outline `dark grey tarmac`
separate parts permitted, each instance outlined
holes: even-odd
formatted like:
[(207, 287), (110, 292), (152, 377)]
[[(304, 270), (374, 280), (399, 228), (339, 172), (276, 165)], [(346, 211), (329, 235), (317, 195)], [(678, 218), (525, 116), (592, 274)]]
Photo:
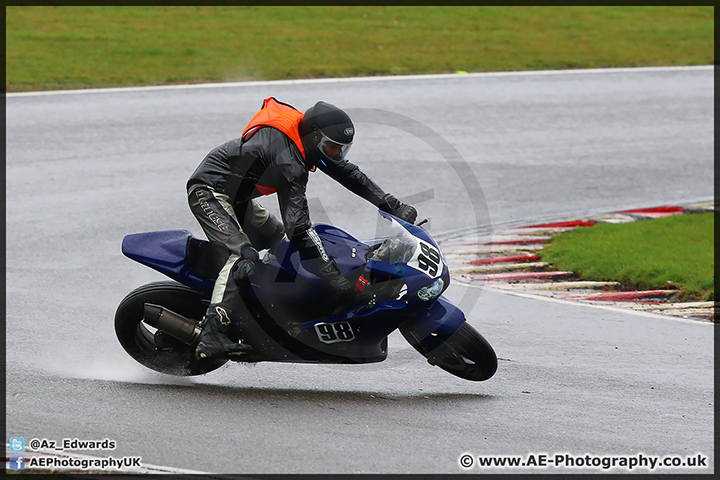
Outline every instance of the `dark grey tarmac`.
[[(707, 468), (663, 468), (662, 473), (712, 473), (714, 469), (713, 324), (573, 305), (451, 286), (447, 296), (466, 307), (467, 319), (492, 343), (500, 359), (497, 375), (482, 384), (461, 380), (427, 364), (397, 333), (391, 335), (389, 358), (381, 364), (348, 366), (274, 364), (230, 365), (203, 377), (176, 378), (154, 373), (135, 363), (116, 342), (112, 323), (116, 305), (132, 288), (164, 277), (122, 256), (119, 248), (124, 234), (178, 228), (202, 235), (186, 204), (184, 184), (204, 155), (218, 144), (238, 135), (265, 98), (272, 95), (303, 110), (321, 98), (354, 113), (358, 133), (349, 157), (388, 191), (414, 202), (434, 235), (448, 237), (491, 228), (633, 208), (687, 203), (713, 198), (713, 67), (656, 69), (303, 82), (7, 96), (7, 276), (7, 437), (117, 441), (115, 451), (81, 452), (98, 456), (142, 456), (145, 463), (213, 473), (510, 473), (603, 472), (603, 468), (487, 468), (459, 466), (460, 455), (519, 455), (706, 456)], [(308, 192), (314, 222), (333, 222), (361, 239), (375, 236), (375, 210), (320, 173), (312, 174)], [(277, 212), (275, 196), (262, 201)]]

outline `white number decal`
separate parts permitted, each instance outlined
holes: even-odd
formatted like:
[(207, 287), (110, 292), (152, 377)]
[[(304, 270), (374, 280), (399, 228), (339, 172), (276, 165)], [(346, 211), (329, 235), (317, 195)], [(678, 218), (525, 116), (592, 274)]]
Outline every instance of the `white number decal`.
[(432, 245), (419, 240), (419, 248), (414, 257), (417, 262), (417, 268), (425, 273), (432, 278), (435, 278), (442, 274), (443, 264), (439, 251)]
[(315, 327), (318, 337), (321, 342), (329, 344), (331, 343), (351, 341), (354, 340), (354, 333), (350, 324), (346, 322), (338, 322), (336, 323), (319, 323), (315, 324)]

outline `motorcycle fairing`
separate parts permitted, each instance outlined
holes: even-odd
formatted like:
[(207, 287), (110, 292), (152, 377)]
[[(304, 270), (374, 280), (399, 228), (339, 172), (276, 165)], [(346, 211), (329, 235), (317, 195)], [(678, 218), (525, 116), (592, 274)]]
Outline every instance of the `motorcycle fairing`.
[[(212, 253), (207, 241), (194, 238), (188, 230), (164, 230), (126, 235), (123, 240), (122, 251), (127, 257), (156, 270), (179, 282), (205, 292), (212, 291), (219, 268), (214, 271), (200, 274), (194, 264), (210, 262), (222, 265), (228, 254), (226, 250), (224, 256), (216, 257), (222, 253)], [(330, 225), (318, 224), (314, 227), (322, 239), (328, 252), (335, 260), (343, 275), (364, 265), (369, 247), (338, 228)], [(300, 254), (290, 242), (285, 239), (271, 250), (282, 263), (272, 259), (267, 263), (275, 267), (273, 272), (265, 272), (274, 276), (271, 283), (286, 281), (293, 282), (298, 274), (313, 284), (321, 283), (321, 279), (302, 265)]]
[[(250, 308), (260, 313), (253, 338), (267, 338), (256, 360), (297, 361), (341, 363), (363, 363), (383, 361), (387, 355), (387, 335), (402, 324), (402, 328), (411, 329), (421, 338), (433, 334), (451, 334), (458, 330), (464, 321), (462, 312), (441, 296), (426, 309), (414, 310), (412, 319), (404, 314), (404, 307), (421, 302), (414, 293), (427, 284), (427, 276), (405, 265), (370, 260), (367, 265), (375, 272), (402, 279), (407, 286), (407, 296), (402, 300), (379, 301), (373, 308), (349, 310), (341, 315), (312, 320), (307, 318), (312, 305), (322, 305), (330, 298), (327, 286), (301, 258), (296, 248), (288, 240), (284, 239), (272, 249), (252, 280), (252, 287), (245, 297)], [(122, 251), (128, 257), (152, 268), (179, 282), (206, 293), (211, 292), (216, 279), (199, 275), (194, 266), (199, 259), (198, 251), (209, 241), (194, 238), (188, 230), (168, 230), (127, 235), (123, 240)], [(335, 260), (343, 275), (349, 276), (365, 264), (369, 250), (377, 241), (363, 243), (336, 227), (317, 223), (314, 227), (322, 239), (328, 252)], [(340, 341), (328, 344), (322, 342), (316, 326), (324, 324), (336, 329), (340, 323), (348, 323), (356, 336), (356, 341)], [(284, 312), (272, 309), (283, 303), (296, 312), (304, 312), (306, 317), (298, 322), (276, 320), (285, 318)], [(421, 229), (408, 224), (406, 228), (434, 244), (429, 236)], [(213, 259), (221, 265), (227, 256)]]
[(443, 296), (441, 295), (430, 307), (423, 311), (417, 313), (414, 318), (405, 323), (401, 328), (412, 331), (417, 337), (422, 339), (430, 337), (437, 334), (442, 335), (450, 335), (456, 332), (462, 325), (465, 321), (464, 313)]
[[(324, 363), (369, 363), (383, 361), (387, 356), (387, 335), (406, 319), (399, 310), (405, 306), (405, 302), (395, 301), (370, 309), (367, 313), (355, 315), (350, 312), (337, 316), (327, 317), (300, 323), (294, 321), (283, 312), (279, 313), (253, 296), (244, 298), (249, 309), (257, 313), (254, 321), (246, 327), (249, 338), (253, 338), (255, 351), (245, 358), (249, 361), (278, 361)], [(346, 341), (329, 344), (323, 343), (320, 334), (314, 327), (320, 324), (327, 325), (331, 328), (340, 326), (347, 332), (352, 332), (351, 338)]]
[(195, 240), (190, 232), (186, 230), (166, 230), (125, 235), (122, 244), (122, 251), (124, 255), (142, 264), (154, 269), (179, 282), (201, 291), (212, 291), (215, 280), (214, 278), (202, 278), (195, 271), (188, 259), (188, 254), (191, 249), (191, 242)]

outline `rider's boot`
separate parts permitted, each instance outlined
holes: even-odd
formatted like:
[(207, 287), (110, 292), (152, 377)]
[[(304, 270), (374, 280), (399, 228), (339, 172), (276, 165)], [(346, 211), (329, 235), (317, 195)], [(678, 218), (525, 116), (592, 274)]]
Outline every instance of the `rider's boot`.
[(226, 310), (219, 306), (215, 306), (206, 316), (206, 320), (200, 341), (197, 346), (195, 354), (197, 359), (214, 358), (236, 358), (252, 350), (251, 346), (241, 342), (233, 342), (228, 336), (229, 329), (232, 322)]

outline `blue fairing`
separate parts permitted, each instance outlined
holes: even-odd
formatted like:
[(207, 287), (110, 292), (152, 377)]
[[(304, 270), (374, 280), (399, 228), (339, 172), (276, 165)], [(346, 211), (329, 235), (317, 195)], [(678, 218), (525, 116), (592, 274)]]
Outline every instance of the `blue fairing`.
[(325, 224), (315, 224), (314, 228), (322, 240), (328, 254), (336, 261), (341, 273), (346, 274), (353, 269), (361, 267), (365, 264), (369, 247), (366, 243), (361, 242), (346, 232), (334, 226)]
[[(127, 257), (152, 268), (183, 284), (202, 291), (212, 291), (216, 279), (202, 278), (196, 274), (187, 260), (188, 244), (193, 237), (188, 230), (169, 230), (140, 233), (127, 235), (123, 240), (122, 251)], [(268, 288), (277, 283), (283, 283), (283, 294), (290, 297), (293, 293), (298, 294), (300, 290), (321, 286), (323, 282), (314, 273), (306, 269), (296, 248), (286, 239), (271, 250), (277, 260), (271, 260), (259, 268), (259, 285)], [(318, 224), (314, 227), (322, 239), (327, 251), (335, 260), (342, 273), (347, 274), (364, 265), (369, 247), (342, 230), (330, 225)], [(303, 282), (296, 282), (298, 275)]]
[(193, 236), (186, 230), (169, 230), (131, 234), (124, 237), (122, 245), (122, 252), (128, 257), (140, 263), (148, 266), (183, 284), (202, 291), (211, 291), (215, 283), (215, 279), (208, 279), (197, 276), (187, 262), (188, 244)]
[[(351, 279), (366, 264), (374, 273), (402, 279), (408, 293), (404, 300), (383, 300), (370, 309), (359, 304), (345, 312), (329, 317), (322, 313), (335, 296), (328, 286), (288, 240), (284, 239), (266, 253), (243, 296), (259, 312), (265, 312), (258, 320), (274, 340), (302, 359), (325, 358), (321, 355), (334, 355), (334, 360), (344, 357), (360, 361), (381, 361), (386, 355), (386, 336), (400, 326), (411, 329), (420, 339), (432, 334), (449, 335), (457, 331), (465, 320), (464, 314), (441, 295), (435, 302), (422, 302), (415, 293), (431, 281), (429, 277), (404, 263), (391, 263), (367, 259), (370, 246), (384, 240), (380, 239), (363, 243), (337, 227), (316, 223), (315, 228), (330, 256), (334, 258), (342, 274)], [(198, 246), (207, 241), (195, 239), (188, 230), (168, 230), (127, 235), (123, 240), (122, 251), (128, 257), (150, 267), (187, 286), (209, 294), (213, 288), (216, 278), (205, 278), (198, 275), (191, 265), (198, 263)], [(333, 343), (329, 345), (319, 345), (316, 324), (321, 323), (349, 322), (362, 336), (362, 341)], [(400, 221), (409, 232), (430, 243), (436, 244), (424, 229)], [(293, 324), (298, 328), (282, 326), (272, 319), (291, 319), (300, 322)], [(449, 275), (444, 270), (443, 277), (449, 282)], [(265, 352), (268, 359), (276, 354)], [(286, 358), (279, 354), (276, 359)], [(201, 261), (198, 266), (208, 264)]]
[(443, 296), (441, 295), (435, 303), (429, 308), (416, 314), (414, 319), (405, 324), (405, 328), (409, 329), (415, 332), (419, 338), (424, 338), (433, 333), (444, 335), (450, 335), (458, 330), (465, 321), (465, 317), (462, 311)]

